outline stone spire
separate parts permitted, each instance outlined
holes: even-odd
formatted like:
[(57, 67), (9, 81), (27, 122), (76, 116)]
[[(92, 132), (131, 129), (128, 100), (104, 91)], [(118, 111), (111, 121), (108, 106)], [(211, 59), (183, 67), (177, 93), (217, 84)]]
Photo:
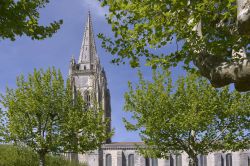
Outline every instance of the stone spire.
[(97, 57), (97, 55), (95, 43), (93, 30), (91, 18), (90, 11), (88, 14), (87, 24), (86, 22), (85, 30), (81, 47), (80, 54), (78, 62), (80, 64), (92, 64), (96, 63)]

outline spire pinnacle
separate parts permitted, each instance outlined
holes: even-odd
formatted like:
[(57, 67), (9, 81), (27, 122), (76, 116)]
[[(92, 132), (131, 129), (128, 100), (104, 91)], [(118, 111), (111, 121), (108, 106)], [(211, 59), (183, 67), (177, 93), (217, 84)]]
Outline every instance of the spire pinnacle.
[(72, 55), (71, 60), (71, 64), (75, 64), (75, 60), (74, 55)]
[(95, 62), (97, 58), (96, 48), (95, 43), (93, 30), (91, 16), (90, 11), (88, 11), (88, 17), (87, 22), (85, 28), (82, 44), (80, 52), (80, 54), (79, 58), (78, 63), (91, 64), (95, 63)]

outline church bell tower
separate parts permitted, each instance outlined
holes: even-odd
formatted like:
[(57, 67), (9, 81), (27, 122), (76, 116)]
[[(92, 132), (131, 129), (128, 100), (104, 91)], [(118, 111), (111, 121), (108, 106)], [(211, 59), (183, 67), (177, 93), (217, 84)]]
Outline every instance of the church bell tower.
[[(107, 81), (105, 72), (100, 63), (100, 60), (97, 53), (96, 48), (91, 18), (90, 12), (89, 11), (87, 21), (84, 32), (78, 63), (77, 64), (73, 56), (70, 63), (69, 74), (70, 78), (74, 88), (80, 91), (86, 103), (89, 107), (93, 106), (93, 101), (97, 102), (98, 106), (104, 110), (104, 118), (111, 118), (110, 94), (110, 92), (107, 86)], [(111, 120), (107, 131), (110, 132), (111, 128)], [(110, 144), (111, 140), (110, 139), (105, 142)]]

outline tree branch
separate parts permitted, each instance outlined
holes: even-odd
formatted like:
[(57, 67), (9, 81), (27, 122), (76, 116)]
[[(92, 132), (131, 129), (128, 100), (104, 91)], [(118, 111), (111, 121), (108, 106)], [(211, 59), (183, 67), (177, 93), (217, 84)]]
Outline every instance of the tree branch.
[(250, 60), (249, 58), (245, 58), (240, 60), (236, 62), (228, 62), (224, 59), (222, 57), (218, 56), (209, 55), (208, 53), (201, 53), (194, 61), (194, 63), (198, 68), (203, 76), (209, 79), (212, 85), (213, 86), (217, 88), (222, 87), (229, 84), (234, 83), (236, 90), (241, 92), (250, 90), (249, 81), (250, 83)]
[(237, 0), (237, 18), (239, 33), (245, 35), (243, 34), (247, 35), (250, 35), (250, 0)]
[[(227, 56), (213, 55), (210, 54), (205, 50), (202, 51), (194, 50), (198, 56), (192, 60), (194, 63), (199, 70), (202, 76), (203, 76), (210, 80), (210, 81), (212, 85), (213, 86), (217, 88), (225, 86), (234, 83), (235, 87), (236, 90), (240, 92), (249, 91), (250, 89), (249, 83), (250, 81), (250, 58), (246, 56), (245, 48), (243, 48), (236, 52), (234, 51)], [(202, 38), (202, 29), (201, 20), (193, 29), (197, 34), (198, 36)], [(226, 56), (227, 57), (235, 56), (236, 55), (240, 57), (232, 57), (232, 61), (230, 61), (226, 60)], [(250, 4), (250, 0), (246, 0), (249, 2)], [(192, 20), (189, 21), (192, 22)], [(250, 15), (249, 18), (250, 20)]]

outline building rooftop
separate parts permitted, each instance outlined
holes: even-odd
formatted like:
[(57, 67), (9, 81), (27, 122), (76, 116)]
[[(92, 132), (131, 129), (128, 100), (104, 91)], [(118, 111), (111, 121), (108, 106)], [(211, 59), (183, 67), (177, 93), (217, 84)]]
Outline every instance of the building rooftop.
[(142, 146), (145, 144), (142, 142), (111, 142), (113, 143), (105, 144), (102, 146), (103, 151), (104, 150), (114, 150), (121, 149), (125, 150), (125, 149), (127, 150), (132, 149), (130, 150), (138, 149), (138, 146)]

